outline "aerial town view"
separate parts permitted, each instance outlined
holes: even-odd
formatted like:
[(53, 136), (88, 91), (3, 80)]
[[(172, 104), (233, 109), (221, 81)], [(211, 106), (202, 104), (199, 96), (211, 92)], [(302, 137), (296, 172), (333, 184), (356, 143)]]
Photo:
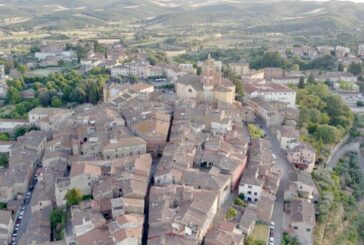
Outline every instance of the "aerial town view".
[(364, 245), (364, 1), (275, 0), (0, 0), (0, 245)]

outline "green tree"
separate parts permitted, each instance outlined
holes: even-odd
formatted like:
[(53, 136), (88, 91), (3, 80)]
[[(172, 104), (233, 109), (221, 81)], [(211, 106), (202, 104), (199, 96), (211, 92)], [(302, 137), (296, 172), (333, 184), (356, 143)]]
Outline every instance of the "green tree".
[(89, 86), (89, 93), (88, 91), (89, 97), (89, 101), (90, 103), (95, 104), (99, 101), (100, 97), (100, 93), (99, 88), (96, 82), (95, 81), (91, 81), (90, 85)]
[(345, 71), (344, 70), (344, 65), (341, 63), (339, 63), (338, 67), (338, 71), (341, 72)]
[(51, 106), (57, 108), (62, 106), (62, 101), (59, 97), (55, 96), (53, 96), (51, 102)]
[(0, 141), (9, 141), (10, 140), (10, 136), (9, 133), (3, 132), (1, 133), (0, 134)]
[(13, 87), (17, 89), (18, 90), (20, 90), (24, 88), (24, 81), (21, 79), (16, 79), (14, 80), (7, 80), (7, 84), (9, 87)]
[(23, 127), (19, 127), (15, 129), (14, 132), (14, 136), (15, 140), (19, 137), (25, 135), (28, 131), (28, 129)]
[(253, 124), (249, 124), (248, 127), (249, 133), (253, 140), (254, 139), (260, 138), (264, 137), (265, 134), (264, 131), (255, 125)]
[(68, 206), (77, 205), (79, 204), (83, 197), (83, 195), (81, 191), (79, 189), (73, 188), (67, 192), (65, 196), (66, 202), (66, 203)]
[(238, 197), (234, 200), (234, 204), (240, 206), (244, 206), (245, 204), (245, 202), (241, 199)]
[(298, 88), (303, 89), (305, 86), (305, 80), (303, 76), (301, 76), (299, 80), (298, 87)]
[(309, 66), (310, 69), (327, 70), (336, 70), (337, 66), (337, 58), (331, 55), (324, 55), (326, 56), (316, 58), (316, 59), (311, 62)]
[(348, 70), (350, 72), (355, 75), (360, 75), (362, 73), (363, 69), (363, 68), (362, 64), (358, 63), (354, 63), (354, 62), (350, 64)]
[(262, 55), (264, 56), (258, 56), (260, 55), (254, 57), (251, 62), (250, 65), (252, 68), (257, 69), (268, 67), (278, 67), (285, 68), (285, 61), (278, 52), (266, 52)]
[(295, 71), (299, 71), (300, 69), (300, 68), (299, 64), (294, 64), (291, 69), (291, 70)]
[(7, 99), (8, 103), (12, 104), (16, 104), (20, 102), (21, 100), (22, 99), (20, 94), (18, 90), (14, 87), (10, 87), (8, 90), (8, 92)]
[(84, 90), (82, 88), (78, 87), (75, 89), (74, 89), (70, 95), (70, 100), (74, 102), (80, 103), (80, 104), (85, 102), (86, 100), (86, 94)]
[(311, 73), (307, 81), (308, 84), (315, 84), (315, 82), (316, 82), (313, 74)]
[(87, 56), (87, 54), (89, 50), (87, 47), (79, 46), (78, 45), (75, 49), (76, 51), (78, 63), (80, 63), (81, 60), (86, 58)]
[(9, 155), (7, 154), (0, 154), (0, 166), (6, 168), (8, 167), (9, 157)]
[(227, 220), (231, 220), (234, 219), (237, 215), (238, 214), (237, 210), (233, 208), (229, 208), (225, 216), (226, 221)]
[(46, 107), (50, 105), (51, 101), (51, 96), (49, 92), (43, 92), (39, 94), (38, 97), (40, 102), (43, 107)]
[(30, 53), (33, 54), (37, 52), (40, 52), (42, 50), (37, 46), (32, 46), (30, 49)]
[(342, 136), (339, 130), (336, 128), (332, 126), (328, 125), (319, 125), (316, 130), (314, 134), (315, 138), (318, 140), (322, 140), (324, 144), (332, 144), (337, 143), (341, 136)]
[(196, 72), (197, 75), (201, 75), (202, 73), (202, 68), (201, 67), (197, 67)]
[(54, 210), (53, 208), (50, 214), (51, 228), (53, 232), (54, 238), (58, 241), (63, 239), (64, 237), (64, 232), (66, 220), (66, 212), (64, 208), (55, 208)]
[(17, 68), (18, 72), (19, 71), (23, 76), (28, 69), (27, 66), (23, 65), (19, 65)]
[(288, 234), (289, 233), (284, 232), (283, 234), (282, 245), (300, 245), (299, 241), (298, 241), (297, 237), (293, 237)]

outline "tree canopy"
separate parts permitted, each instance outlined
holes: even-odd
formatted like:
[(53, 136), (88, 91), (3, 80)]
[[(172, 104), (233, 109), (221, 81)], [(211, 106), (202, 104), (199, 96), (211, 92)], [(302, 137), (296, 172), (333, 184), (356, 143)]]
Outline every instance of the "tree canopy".
[(344, 135), (350, 131), (354, 121), (354, 115), (348, 107), (339, 97), (331, 94), (327, 85), (323, 83), (318, 83), (316, 84), (307, 84), (304, 89), (299, 89), (297, 93), (297, 103), (300, 109), (299, 122), (299, 126), (305, 129), (309, 132), (309, 136), (304, 136), (305, 140), (312, 141), (313, 145), (320, 145), (319, 142), (323, 144), (336, 144)]
[(70, 190), (69, 190), (65, 196), (66, 203), (68, 206), (77, 205), (79, 204), (83, 197), (83, 195), (81, 191), (78, 189), (74, 188)]

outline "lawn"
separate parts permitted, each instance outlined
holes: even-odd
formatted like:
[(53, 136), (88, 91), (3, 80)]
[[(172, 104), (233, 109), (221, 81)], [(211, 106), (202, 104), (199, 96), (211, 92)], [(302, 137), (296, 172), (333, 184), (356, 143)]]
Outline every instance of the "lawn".
[(252, 238), (257, 241), (262, 241), (266, 244), (268, 243), (269, 231), (269, 226), (261, 224), (256, 224), (254, 229), (251, 235)]
[(60, 72), (62, 69), (62, 67), (50, 67), (48, 68), (42, 68), (36, 69), (32, 71), (32, 74), (39, 76), (47, 76), (52, 73)]
[(10, 113), (14, 108), (15, 110), (15, 105), (7, 105), (0, 107), (0, 114), (6, 114)]

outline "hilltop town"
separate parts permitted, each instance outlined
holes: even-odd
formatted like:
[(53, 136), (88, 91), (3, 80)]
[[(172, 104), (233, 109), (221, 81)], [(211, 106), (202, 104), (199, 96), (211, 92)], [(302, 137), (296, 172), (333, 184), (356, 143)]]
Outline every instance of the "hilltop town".
[[(177, 11), (173, 1), (153, 1), (147, 5), (126, 6), (131, 12), (157, 5), (165, 11), (162, 16), (134, 20), (123, 36), (114, 29), (102, 30), (121, 24), (111, 18), (106, 24), (97, 21), (105, 10), (100, 2), (98, 13), (86, 18), (90, 23), (80, 22), (85, 17), (78, 3), (68, 9), (53, 5), (57, 10), (46, 16), (39, 15), (0, 19), (0, 245), (112, 245), (167, 245), (171, 244), (192, 245), (265, 245), (361, 244), (364, 240), (364, 214), (362, 202), (364, 197), (364, 42), (359, 40), (362, 30), (360, 25), (350, 41), (332, 33), (322, 38), (320, 32), (312, 34), (313, 40), (272, 31), (259, 35), (259, 27), (265, 30), (266, 19), (262, 17), (262, 26), (256, 25), (243, 40), (238, 27), (229, 27), (240, 44), (233, 43), (220, 25), (221, 33), (197, 32), (199, 26), (178, 30), (181, 20), (170, 19), (170, 11)], [(57, 21), (43, 22), (65, 11), (73, 11), (79, 22), (63, 21), (63, 25), (97, 25), (99, 29), (85, 37), (76, 31), (64, 33), (56, 28)], [(165, 22), (171, 21), (174, 37), (165, 33)], [(200, 11), (204, 7), (189, 4), (184, 11)], [(320, 15), (323, 9), (315, 9), (302, 16)], [(32, 27), (33, 21), (40, 24)], [(8, 4), (0, 7), (13, 7)]]

